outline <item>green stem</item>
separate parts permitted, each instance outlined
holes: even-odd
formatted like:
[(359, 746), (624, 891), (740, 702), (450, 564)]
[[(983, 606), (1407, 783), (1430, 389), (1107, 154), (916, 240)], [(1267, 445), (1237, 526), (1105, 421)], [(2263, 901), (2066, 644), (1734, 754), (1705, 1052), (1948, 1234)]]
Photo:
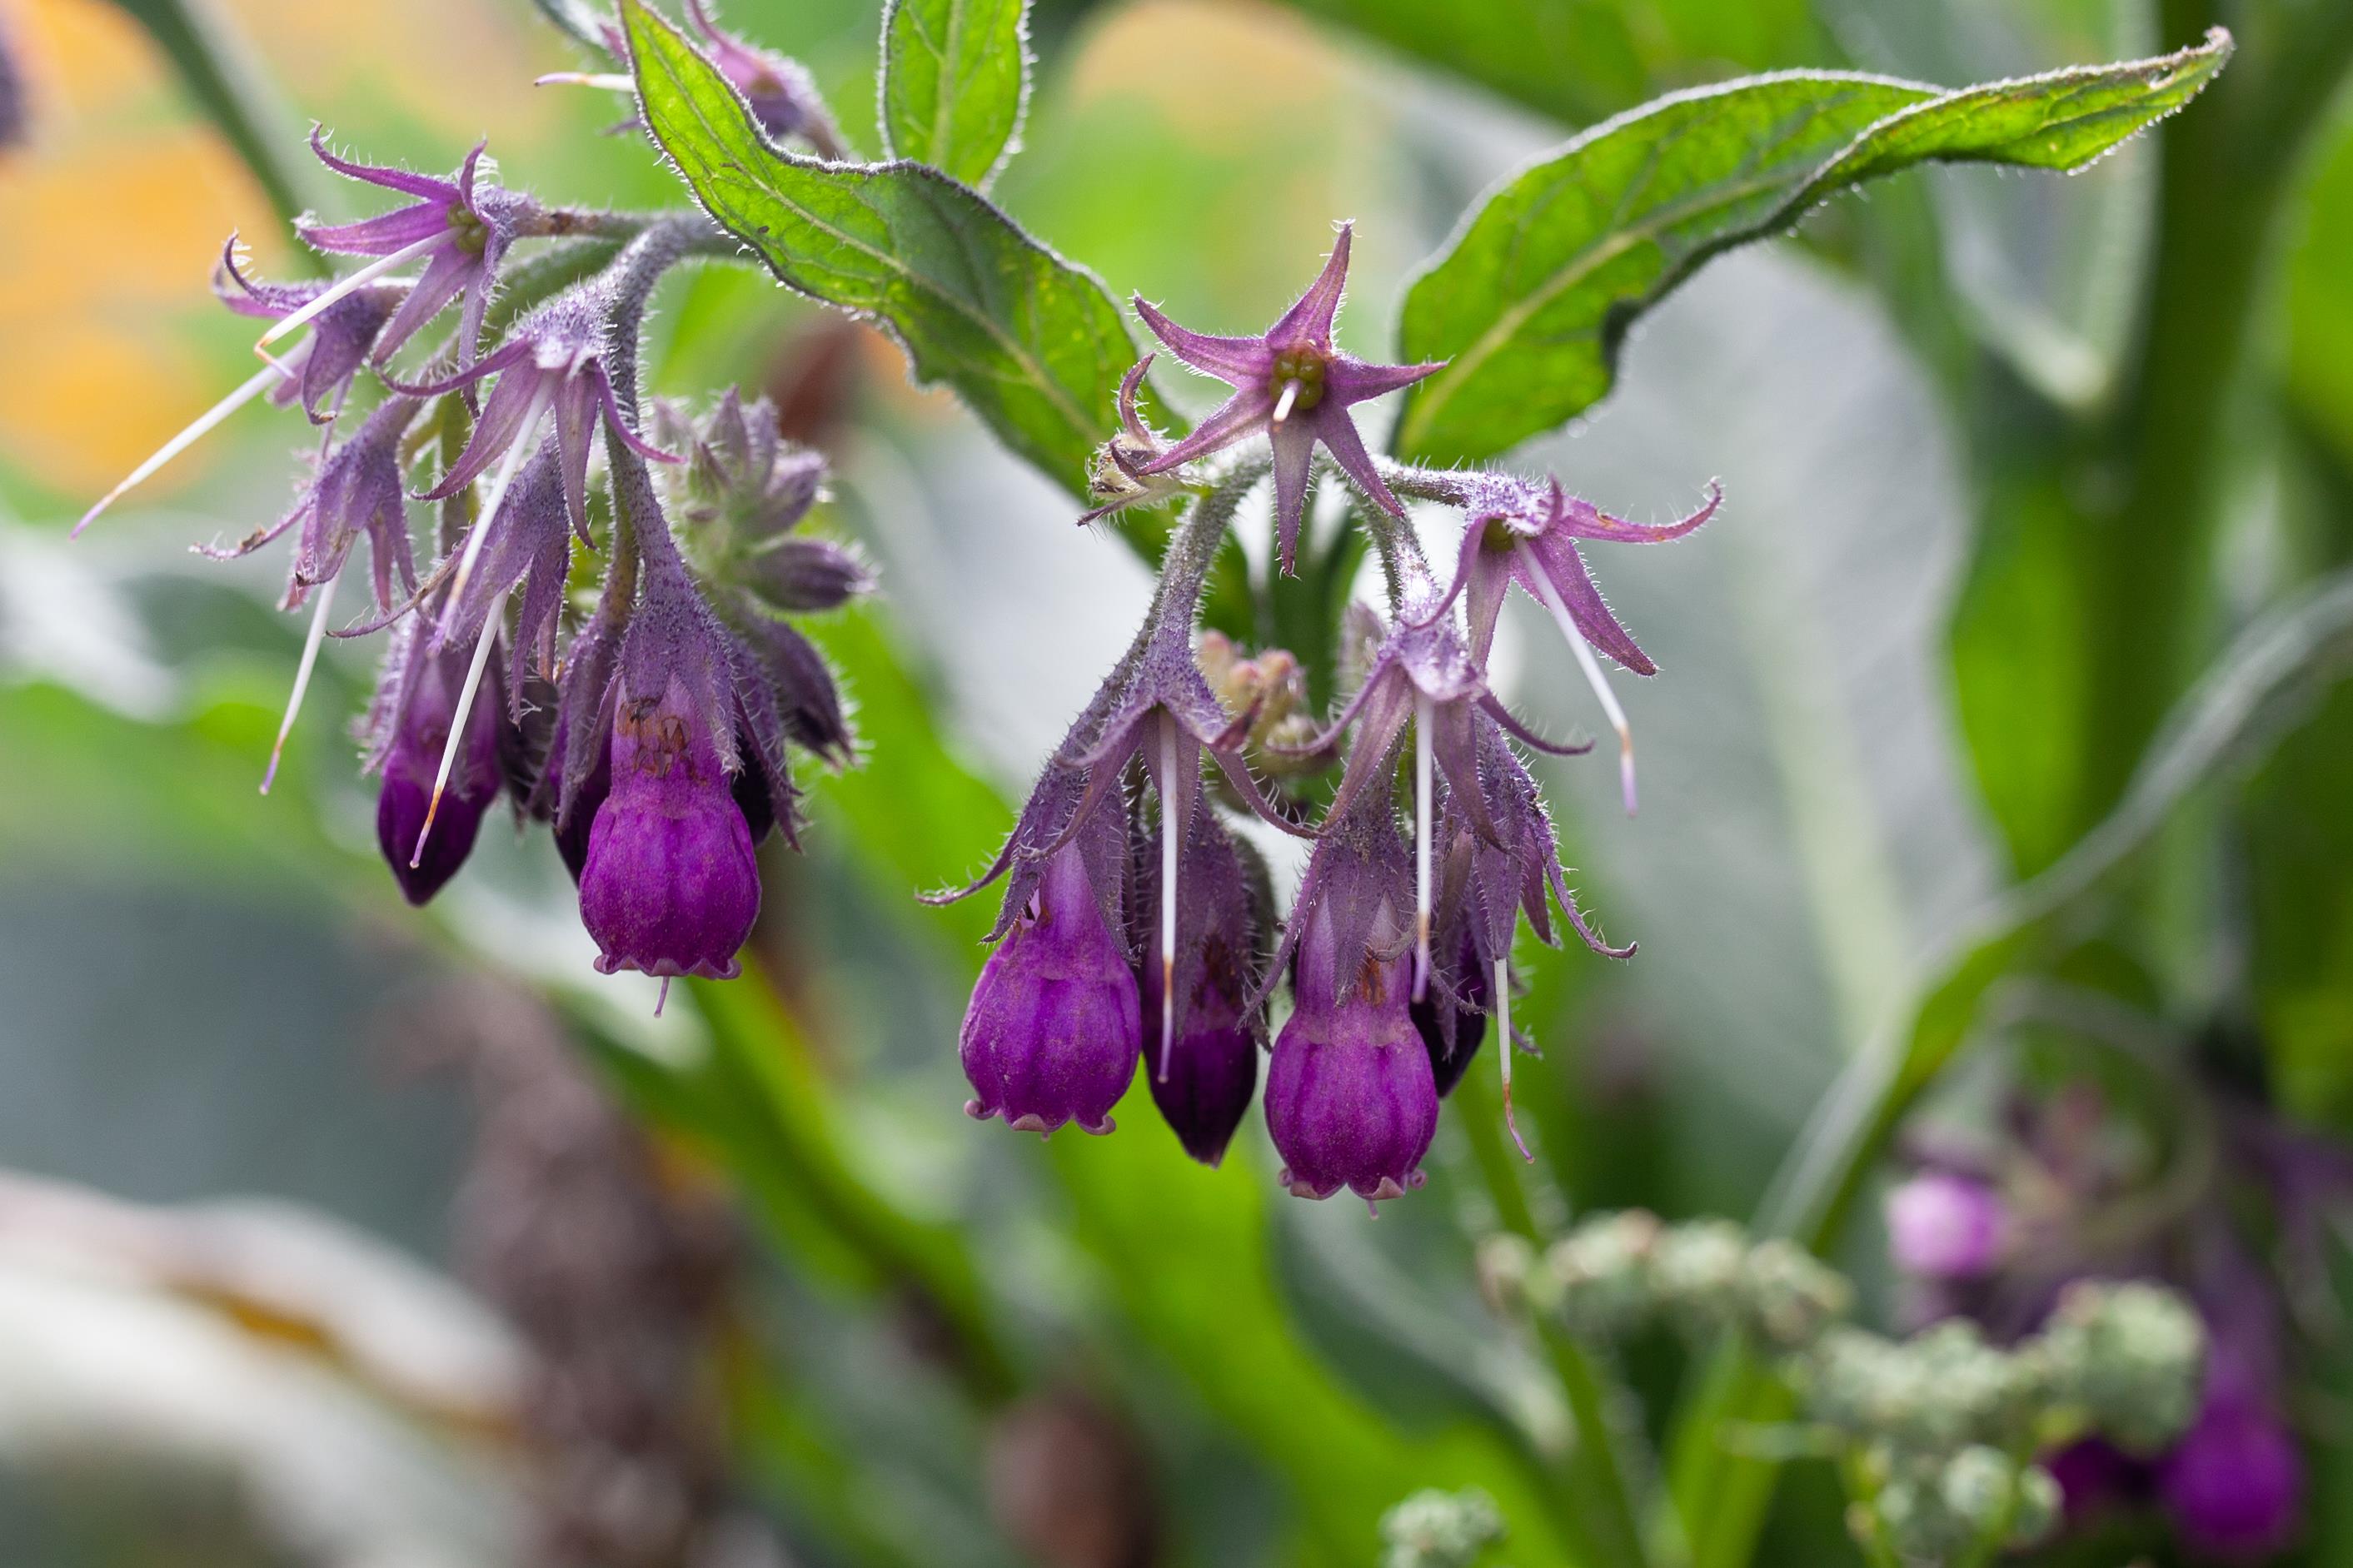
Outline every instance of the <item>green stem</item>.
[(2209, 563), (2236, 449), (2233, 418), (2304, 149), (2353, 57), (2353, 5), (2259, 6), (2223, 0), (2163, 0), (2161, 21), (2167, 37), (2195, 38), (2218, 21), (2237, 26), (2242, 45), (2238, 59), (2192, 110), (2168, 122), (2161, 135), (2155, 255), (2126, 400), (2107, 442), (2124, 475), (2118, 505), (2094, 514), (2076, 547), (2091, 618), (2084, 784), (2075, 826), (2086, 828), (2114, 805), (2167, 709), (2194, 674), (2213, 632)]
[[(1627, 1436), (1610, 1418), (1611, 1390), (1597, 1364), (1580, 1343), (1547, 1314), (1535, 1315), (1535, 1332), (1568, 1404), (1575, 1435), (1567, 1452), (1555, 1457), (1541, 1489), (1580, 1563), (1598, 1568), (1649, 1568), (1654, 1560), (1641, 1528), (1641, 1515), (1620, 1456), (1620, 1442)], [(1500, 1108), (1484, 1090), (1487, 1081), (1482, 1077), (1457, 1086), (1458, 1121), (1471, 1143), (1477, 1166), (1504, 1228), (1540, 1247), (1546, 1241), (1525, 1185), (1520, 1163), (1503, 1139)]]

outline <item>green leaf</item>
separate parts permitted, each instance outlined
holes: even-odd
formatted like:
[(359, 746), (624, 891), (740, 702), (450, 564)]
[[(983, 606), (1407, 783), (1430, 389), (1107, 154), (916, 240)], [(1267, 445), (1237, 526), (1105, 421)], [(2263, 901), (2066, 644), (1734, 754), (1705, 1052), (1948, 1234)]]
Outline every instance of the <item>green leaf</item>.
[(1118, 308), (1099, 279), (1036, 242), (980, 195), (932, 168), (906, 162), (861, 166), (823, 163), (772, 149), (727, 81), (678, 32), (638, 0), (625, 0), (622, 10), (646, 123), (709, 214), (756, 252), (783, 283), (837, 307), (881, 321), (905, 348), (918, 381), (950, 384), (1006, 445), (1076, 493), (1084, 493), (1086, 461), (1113, 426), (1118, 381), (1138, 356)]
[(981, 190), (1014, 151), (1029, 89), (1025, 0), (891, 0), (884, 12), (880, 95), (881, 131), (886, 154), (925, 163)]
[(1778, 74), (1671, 97), (1597, 128), (1503, 184), (1472, 215), (1451, 246), (1410, 288), (1399, 329), (1405, 358), (1450, 362), (1410, 393), (1395, 443), (1403, 456), (1436, 461), (1484, 458), (1572, 418), (1609, 391), (1619, 349), (1631, 322), (1717, 252), (1785, 230), (1810, 208), (1846, 187), (1927, 161), (1985, 162), (2056, 170), (2078, 169), (2193, 98), (2230, 56), (2231, 37), (2217, 28), (2200, 47), (2157, 58), (2063, 71), (1955, 91), (1881, 78), (1837, 73)]

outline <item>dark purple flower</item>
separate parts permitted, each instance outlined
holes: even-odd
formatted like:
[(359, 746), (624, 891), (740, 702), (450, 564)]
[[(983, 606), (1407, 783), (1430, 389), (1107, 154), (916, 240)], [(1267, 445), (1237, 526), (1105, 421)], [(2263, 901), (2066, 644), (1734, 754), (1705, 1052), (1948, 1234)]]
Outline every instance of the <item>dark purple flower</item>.
[(1621, 742), (1621, 788), (1629, 813), (1636, 805), (1630, 728), (1591, 651), (1596, 647), (1638, 675), (1654, 675), (1657, 667), (1639, 647), (1608, 607), (1584, 563), (1576, 543), (1579, 539), (1620, 542), (1660, 542), (1682, 537), (1709, 521), (1721, 502), (1721, 487), (1711, 483), (1709, 499), (1697, 511), (1672, 524), (1639, 525), (1600, 512), (1588, 501), (1566, 494), (1556, 478), (1539, 481), (1507, 473), (1478, 472), (1464, 478), (1464, 529), (1459, 571), (1443, 597), (1420, 612), (1435, 618), (1450, 608), (1458, 595), (1465, 597), (1472, 650), (1482, 668), (1488, 660), (1505, 590), (1515, 582), (1546, 608), (1574, 652)]
[(1438, 363), (1396, 366), (1370, 364), (1336, 351), (1331, 334), (1345, 287), (1353, 226), (1343, 225), (1325, 268), (1299, 300), (1261, 336), (1214, 337), (1186, 330), (1138, 296), (1134, 306), (1153, 332), (1187, 365), (1233, 384), (1237, 393), (1179, 442), (1138, 467), (1137, 478), (1164, 474), (1257, 433), (1269, 435), (1273, 454), (1281, 569), (1292, 573), (1304, 508), (1314, 447), (1320, 441), (1339, 467), (1380, 507), (1401, 518), (1405, 510), (1379, 475), (1347, 411), (1351, 405), (1406, 386), (1440, 368)]
[[(336, 173), (415, 198), (411, 204), (369, 219), (338, 226), (306, 221), (299, 226), (304, 240), (322, 251), (378, 257), (310, 303), (309, 311), (410, 262), (423, 261), (424, 271), (378, 337), (374, 358), (381, 363), (454, 300), (463, 296), (459, 347), (459, 363), (470, 363), (478, 345), (484, 315), (506, 250), (544, 215), (537, 203), (526, 195), (477, 180), (485, 144), (476, 144), (453, 177), (442, 178), (344, 160), (327, 151), (321, 128), (313, 128), (311, 145), (318, 157)], [(301, 318), (300, 311), (271, 330), (265, 343)]]
[[(1176, 910), (1175, 1003), (1164, 1010), (1174, 1021), (1173, 1035), (1163, 1037), (1164, 969), (1156, 961), (1136, 966), (1144, 1006), (1142, 1052), (1146, 1079), (1155, 1103), (1188, 1153), (1205, 1164), (1218, 1165), (1255, 1090), (1261, 1038), (1259, 1010), (1250, 1005), (1262, 974), (1263, 892), (1214, 810), (1201, 809), (1178, 852), (1180, 898)], [(1152, 952), (1150, 923), (1141, 917), (1157, 905), (1163, 870), (1153, 836), (1139, 825), (1131, 851), (1137, 894), (1129, 923), (1137, 952)]]
[(610, 685), (599, 706), (609, 721), (609, 790), (595, 811), (580, 886), (582, 919), (601, 950), (596, 967), (606, 973), (627, 968), (667, 977), (686, 974), (728, 979), (740, 972), (736, 958), (758, 912), (761, 892), (754, 839), (734, 795), (733, 777), (744, 765), (736, 743), (736, 682), (723, 633), (676, 571), (655, 571), (622, 640)]
[[(370, 739), (368, 769), (383, 774), (377, 814), (379, 846), (409, 902), (420, 906), (433, 897), (464, 863), (500, 784), (496, 703), (476, 704), (461, 721), (459, 718), (459, 696), (468, 677), (467, 649), (432, 649), (428, 628), (413, 617), (399, 624), (387, 650), (385, 672), (367, 725)], [(450, 745), (453, 722), (464, 724), (455, 746)], [(428, 838), (424, 831), (429, 820), (437, 826)]]
[[(270, 401), (282, 406), (299, 401), (312, 423), (329, 423), (381, 333), (407, 294), (399, 285), (377, 283), (346, 291), (311, 318), (310, 336), (275, 363), (284, 378), (269, 395)], [(334, 284), (325, 281), (282, 284), (256, 282), (238, 265), (237, 236), (231, 235), (214, 279), (215, 293), (228, 309), (247, 317), (279, 321), (311, 307)]]
[(2301, 1522), (2305, 1477), (2302, 1456), (2292, 1432), (2263, 1403), (2241, 1394), (2210, 1398), (2191, 1427), (2158, 1465), (2158, 1492), (2185, 1539), (2200, 1552), (2230, 1561), (2264, 1561), (2289, 1544)]
[(1885, 1201), (1885, 1218), (1894, 1262), (1906, 1273), (1930, 1279), (1961, 1279), (1979, 1277), (1997, 1266), (2007, 1245), (2010, 1224), (2006, 1205), (1989, 1184), (1975, 1177), (1931, 1169), (1914, 1175), (1890, 1191)]
[(1429, 1052), (1435, 1088), (1441, 1100), (1458, 1084), (1484, 1040), (1493, 984), (1491, 966), (1482, 961), (1466, 926), (1457, 934), (1441, 930), (1438, 950), (1440, 956), (1421, 995), (1409, 1001), (1409, 1013)]
[(1134, 1078), (1141, 1047), (1140, 1001), (1116, 905), (1107, 908), (1102, 891), (1118, 888), (1116, 863), (1126, 858), (1118, 823), (1103, 817), (1045, 859), (978, 978), (960, 1033), (960, 1059), (976, 1096), (965, 1108), (976, 1120), (1001, 1115), (1010, 1127), (1048, 1135), (1069, 1121), (1095, 1135), (1113, 1131), (1111, 1112)]
[(1409, 871), (1387, 800), (1368, 796), (1343, 818), (1330, 820), (1308, 868), (1275, 959), (1275, 973), (1292, 959), (1293, 1012), (1276, 1040), (1265, 1093), (1266, 1124), (1286, 1164), (1280, 1180), (1293, 1194), (1322, 1199), (1345, 1186), (1369, 1200), (1398, 1196), (1422, 1182), (1419, 1163), (1434, 1134), (1440, 1103), (1428, 1050), (1409, 1015), (1411, 933), (1405, 921)]
[(821, 157), (836, 161), (847, 155), (839, 132), (808, 71), (794, 59), (757, 47), (722, 29), (702, 0), (686, 0), (689, 19), (709, 46), (712, 61), (743, 98), (765, 133), (778, 142), (797, 137), (806, 141)]

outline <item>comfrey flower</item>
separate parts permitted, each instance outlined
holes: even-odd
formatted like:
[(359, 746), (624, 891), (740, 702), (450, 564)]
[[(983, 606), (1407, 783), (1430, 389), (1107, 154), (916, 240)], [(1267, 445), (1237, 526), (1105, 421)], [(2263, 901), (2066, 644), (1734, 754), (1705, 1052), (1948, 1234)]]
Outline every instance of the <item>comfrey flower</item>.
[[(271, 402), (284, 406), (298, 400), (313, 423), (331, 423), (358, 371), (365, 364), (382, 331), (409, 292), (401, 285), (379, 282), (345, 291), (311, 319), (311, 332), (300, 345), (275, 363), (283, 378), (269, 394)], [(254, 281), (239, 264), (236, 235), (226, 243), (214, 282), (215, 295), (233, 312), (278, 322), (308, 309), (334, 284), (323, 280), (284, 285)]]
[[(422, 906), (463, 866), (500, 784), (497, 702), (479, 704), (461, 713), (459, 697), (469, 679), (464, 649), (434, 649), (429, 628), (414, 617), (400, 623), (388, 647), (382, 680), (365, 728), (368, 771), (382, 773), (376, 820), (380, 848), (409, 903)], [(427, 820), (438, 821), (438, 831), (426, 838)]]
[(1298, 749), (1311, 752), (1326, 749), (1353, 723), (1356, 731), (1330, 815), (1334, 821), (1346, 817), (1362, 792), (1371, 788), (1386, 796), (1396, 750), (1409, 720), (1414, 731), (1415, 899), (1413, 994), (1421, 996), (1429, 981), (1433, 910), (1435, 772), (1442, 772), (1451, 798), (1482, 838), (1499, 843), (1501, 830), (1481, 781), (1482, 735), (1500, 726), (1537, 748), (1566, 756), (1589, 748), (1549, 743), (1520, 723), (1491, 692), (1448, 618), (1424, 608), (1437, 595), (1426, 577), (1409, 567), (1405, 612), (1377, 645), (1363, 680), (1327, 734)]
[(479, 179), (485, 144), (477, 143), (451, 178), (436, 177), (342, 159), (326, 149), (322, 130), (314, 127), (311, 142), (315, 155), (338, 174), (416, 198), (411, 204), (375, 217), (338, 226), (305, 221), (299, 229), (305, 241), (322, 251), (376, 258), (272, 327), (263, 337), (264, 345), (286, 334), (349, 293), (410, 262), (423, 261), (424, 271), (380, 334), (374, 358), (380, 364), (453, 300), (463, 298), (458, 347), (460, 364), (471, 362), (498, 271), (512, 241), (534, 227), (545, 213), (529, 195)]
[(607, 715), (609, 790), (595, 811), (580, 879), (581, 918), (601, 950), (596, 967), (606, 973), (628, 967), (667, 978), (685, 974), (728, 979), (740, 972), (735, 954), (748, 936), (761, 903), (758, 870), (750, 826), (735, 797), (734, 776), (746, 765), (736, 742), (738, 705), (732, 662), (723, 633), (676, 568), (654, 570), (624, 637), (601, 708)]
[(1295, 1195), (1322, 1199), (1346, 1186), (1369, 1203), (1398, 1196), (1424, 1182), (1419, 1163), (1435, 1133), (1440, 1101), (1428, 1050), (1409, 1014), (1411, 933), (1403, 917), (1409, 893), (1407, 858), (1386, 798), (1366, 794), (1344, 820), (1327, 822), (1275, 956), (1275, 973), (1291, 962), (1294, 1009), (1276, 1040), (1265, 1090), (1266, 1125), (1285, 1163), (1278, 1180)]
[[(1450, 1090), (1480, 1045), (1487, 1012), (1495, 1016), (1502, 1099), (1507, 1130), (1527, 1155), (1517, 1131), (1512, 1095), (1513, 1058), (1517, 1047), (1511, 1023), (1511, 953), (1519, 918), (1524, 914), (1538, 941), (1554, 942), (1548, 906), (1556, 902), (1587, 947), (1604, 957), (1630, 958), (1635, 946), (1612, 947), (1591, 927), (1567, 882), (1555, 834), (1537, 785), (1510, 744), (1504, 722), (1483, 710), (1472, 715), (1469, 777), (1448, 773), (1435, 836), (1441, 858), (1435, 893), (1433, 949), (1428, 985), (1416, 993), (1413, 1016), (1430, 1047), (1441, 1094)], [(1417, 768), (1419, 784), (1428, 785), (1427, 766)]]
[(1657, 669), (1612, 614), (1582, 562), (1576, 542), (1661, 542), (1682, 537), (1709, 521), (1721, 503), (1721, 488), (1711, 483), (1709, 499), (1698, 510), (1672, 523), (1642, 526), (1601, 512), (1588, 502), (1566, 494), (1556, 478), (1537, 481), (1519, 476), (1482, 471), (1461, 479), (1464, 526), (1459, 570), (1445, 595), (1422, 612), (1430, 617), (1443, 615), (1460, 595), (1465, 600), (1472, 648), (1482, 668), (1492, 649), (1500, 608), (1507, 587), (1515, 583), (1545, 606), (1564, 636), (1620, 741), (1621, 789), (1630, 815), (1637, 801), (1630, 727), (1593, 653), (1597, 647), (1627, 668), (1646, 677)]
[(1082, 527), (1136, 505), (1155, 505), (1187, 492), (1186, 482), (1174, 472), (1149, 471), (1149, 466), (1166, 451), (1166, 442), (1142, 417), (1137, 404), (1143, 382), (1156, 356), (1148, 353), (1124, 374), (1117, 398), (1119, 429), (1094, 455), (1089, 465), (1089, 489), (1099, 504), (1082, 514), (1077, 521)]
[(708, 45), (711, 60), (742, 96), (766, 134), (778, 141), (801, 139), (824, 159), (839, 160), (848, 153), (828, 108), (806, 68), (791, 58), (755, 47), (720, 27), (704, 0), (686, 0), (686, 16)]
[(1273, 450), (1279, 552), (1282, 571), (1293, 571), (1314, 446), (1321, 442), (1335, 461), (1378, 506), (1402, 519), (1405, 510), (1378, 472), (1348, 413), (1349, 406), (1412, 384), (1440, 367), (1438, 363), (1396, 366), (1370, 364), (1335, 350), (1331, 334), (1345, 287), (1353, 226), (1343, 225), (1324, 269), (1297, 302), (1261, 336), (1216, 337), (1185, 329), (1138, 296), (1134, 306), (1148, 327), (1183, 363), (1235, 385), (1237, 393), (1181, 440), (1138, 467), (1137, 479), (1165, 474), (1257, 433), (1268, 435)]
[(675, 489), (681, 548), (704, 578), (732, 581), (772, 611), (799, 613), (829, 611), (875, 589), (873, 572), (855, 550), (797, 531), (824, 489), (828, 465), (821, 453), (786, 442), (779, 434), (776, 406), (764, 396), (746, 405), (731, 387), (698, 426), (668, 404), (656, 405), (656, 431), (667, 444), (686, 453)]
[[(1176, 905), (1174, 963), (1143, 962), (1135, 965), (1143, 1005), (1142, 1052), (1150, 1092), (1162, 1114), (1191, 1157), (1214, 1168), (1219, 1163), (1255, 1091), (1262, 1037), (1261, 1012), (1250, 1004), (1265, 969), (1266, 910), (1271, 900), (1263, 870), (1229, 834), (1213, 809), (1198, 808), (1176, 858), (1184, 896)], [(1131, 837), (1131, 865), (1136, 893), (1130, 919), (1131, 946), (1139, 955), (1154, 952), (1153, 933), (1145, 912), (1157, 909), (1164, 865), (1149, 830), (1140, 820)], [(1164, 1020), (1174, 1020), (1174, 1036), (1163, 1037)]]
[(315, 479), (287, 513), (228, 548), (199, 547), (200, 552), (216, 559), (242, 557), (300, 525), (283, 607), (294, 609), (317, 595), (296, 677), (260, 787), (269, 793), (319, 657), (340, 576), (355, 542), (364, 536), (369, 543), (374, 593), (379, 611), (390, 613), (395, 573), (410, 594), (418, 588), (401, 471), (400, 445), (419, 407), (412, 401), (395, 397), (375, 409), (350, 439), (325, 449)]
[[(1010, 873), (1005, 901), (991, 941), (1001, 940), (1030, 903), (1047, 867), (1071, 843), (1109, 823), (1124, 833), (1126, 781), (1132, 767), (1151, 780), (1159, 803), (1157, 1059), (1153, 1071), (1164, 1084), (1173, 1077), (1178, 1043), (1188, 1038), (1194, 990), (1177, 973), (1187, 900), (1223, 903), (1232, 883), (1220, 826), (1203, 830), (1202, 766), (1205, 752), (1243, 802), (1286, 831), (1302, 831), (1264, 802), (1240, 754), (1253, 716), (1230, 717), (1209, 689), (1192, 651), (1192, 620), (1214, 551), (1208, 548), (1182, 566), (1172, 563), (1144, 629), (1058, 747), (1000, 852), (978, 879), (962, 889), (933, 897), (938, 903), (965, 897)], [(1129, 877), (1126, 858), (1098, 856), (1086, 862), (1107, 917), (1125, 907)], [(1206, 929), (1207, 909), (1194, 912), (1197, 929)]]
[(1099, 1136), (1113, 1130), (1111, 1113), (1135, 1074), (1142, 1045), (1140, 998), (1123, 933), (1124, 837), (1117, 820), (1106, 814), (1086, 823), (1031, 874), (1020, 905), (1008, 908), (1000, 939), (984, 964), (959, 1034), (960, 1061), (976, 1095), (965, 1108), (977, 1121), (1001, 1115), (1011, 1128), (1048, 1135), (1067, 1122)]

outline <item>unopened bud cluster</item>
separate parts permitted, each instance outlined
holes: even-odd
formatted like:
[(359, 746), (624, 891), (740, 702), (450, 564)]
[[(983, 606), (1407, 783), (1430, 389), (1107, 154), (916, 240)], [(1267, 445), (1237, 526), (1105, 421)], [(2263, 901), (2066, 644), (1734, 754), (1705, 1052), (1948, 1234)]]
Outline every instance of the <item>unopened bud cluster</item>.
[(1516, 1236), (1493, 1237), (1482, 1247), (1480, 1267), (1492, 1302), (1556, 1317), (1575, 1332), (1594, 1338), (1617, 1339), (1659, 1321), (1696, 1335), (1733, 1329), (1782, 1352), (1802, 1351), (1852, 1308), (1852, 1289), (1839, 1274), (1785, 1239), (1753, 1240), (1734, 1222), (1714, 1219), (1667, 1225), (1645, 1211), (1630, 1210), (1590, 1218), (1541, 1252)]
[(1900, 1342), (1845, 1323), (1853, 1291), (1843, 1277), (1786, 1239), (1752, 1240), (1737, 1224), (1717, 1219), (1667, 1225), (1642, 1210), (1597, 1215), (1543, 1249), (1514, 1235), (1490, 1238), (1480, 1249), (1481, 1283), (1497, 1310), (1542, 1316), (1587, 1341), (1611, 1342), (1661, 1323), (1695, 1335), (1731, 1330), (1777, 1352), (1808, 1426), (1845, 1461), (1856, 1531), (1905, 1563), (1945, 1563), (1984, 1542), (2021, 1545), (2041, 1538), (2057, 1520), (2057, 1483), (2031, 1458), (2059, 1444), (2095, 1433), (2129, 1450), (2147, 1451), (2172, 1440), (2196, 1412), (2204, 1340), (2197, 1315), (2169, 1290), (2141, 1283), (2084, 1282), (2070, 1289), (2042, 1331), (2008, 1348), (1989, 1344), (1973, 1323), (1951, 1319)]
[(1792, 1364), (1805, 1415), (1848, 1451), (1863, 1483), (1852, 1520), (1859, 1533), (1876, 1533), (1905, 1561), (1944, 1562), (1978, 1542), (2028, 1544), (2055, 1522), (2059, 1495), (2055, 1480), (2031, 1458), (2093, 1432), (2129, 1450), (2153, 1450), (2179, 1435), (2196, 1411), (2204, 1338), (2195, 1313), (2168, 1290), (2141, 1283), (2083, 1283), (2070, 1289), (2046, 1329), (2011, 1347), (1995, 1347), (1968, 1321), (1948, 1319), (1900, 1343), (1852, 1328), (1835, 1328)]
[(1472, 1568), (1487, 1548), (1504, 1538), (1503, 1518), (1492, 1497), (1474, 1489), (1453, 1493), (1433, 1489), (1415, 1492), (1384, 1514), (1380, 1527), (1385, 1547), (1381, 1568)]

